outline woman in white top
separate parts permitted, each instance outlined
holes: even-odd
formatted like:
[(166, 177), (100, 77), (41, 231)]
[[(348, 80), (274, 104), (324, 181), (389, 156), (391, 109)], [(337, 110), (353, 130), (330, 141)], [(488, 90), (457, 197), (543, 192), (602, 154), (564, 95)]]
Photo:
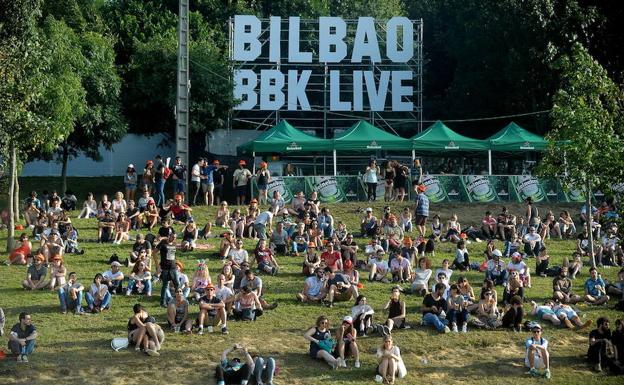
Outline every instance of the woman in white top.
[(383, 345), (378, 349), (376, 354), (379, 364), (377, 368), (377, 374), (374, 381), (381, 383), (383, 381), (388, 384), (394, 384), (395, 378), (404, 378), (407, 373), (404, 363), (401, 356), (400, 350), (398, 346), (393, 345), (393, 340), (391, 335), (386, 335), (383, 340)]
[(138, 182), (138, 175), (135, 169), (133, 164), (129, 164), (126, 171), (124, 178), (124, 182), (126, 193), (128, 200), (135, 200), (135, 193), (137, 188)]
[(400, 216), (400, 225), (404, 232), (411, 232), (412, 228), (412, 214), (409, 208), (410, 207), (405, 207), (403, 211)]
[(423, 257), (418, 260), (418, 265), (414, 272), (414, 279), (412, 283), (411, 288), (412, 293), (416, 293), (422, 296), (426, 295), (428, 293), (428, 289), (429, 281), (432, 275), (431, 264), (430, 259)]
[(376, 201), (376, 192), (378, 181), (378, 177), (380, 173), (380, 169), (375, 160), (371, 160), (363, 176), (364, 181), (367, 186), (367, 196), (369, 201)]
[(93, 193), (89, 192), (86, 199), (83, 204), (83, 208), (78, 217), (79, 218), (86, 218), (95, 217), (97, 214), (97, 202), (95, 201)]
[(124, 196), (122, 192), (117, 192), (115, 195), (115, 199), (112, 200), (112, 210), (116, 218), (121, 212), (125, 213), (127, 209), (127, 204), (124, 198)]
[(459, 242), (460, 238), (461, 229), (461, 225), (458, 221), (458, 218), (456, 214), (452, 214), (451, 218), (447, 223), (447, 233), (445, 239), (450, 242), (455, 243)]
[(369, 305), (368, 305), (366, 296), (360, 294), (357, 298), (354, 305), (351, 309), (351, 314), (353, 321), (353, 325), (358, 335), (363, 336), (371, 333), (373, 329), (372, 326), (372, 318), (374, 313), (374, 309)]

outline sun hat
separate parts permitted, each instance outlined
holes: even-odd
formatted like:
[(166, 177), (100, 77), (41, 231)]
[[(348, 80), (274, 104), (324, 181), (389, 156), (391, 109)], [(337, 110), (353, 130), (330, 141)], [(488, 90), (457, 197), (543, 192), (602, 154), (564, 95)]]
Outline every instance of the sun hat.
[(351, 324), (353, 323), (353, 320), (351, 316), (345, 316), (342, 321)]

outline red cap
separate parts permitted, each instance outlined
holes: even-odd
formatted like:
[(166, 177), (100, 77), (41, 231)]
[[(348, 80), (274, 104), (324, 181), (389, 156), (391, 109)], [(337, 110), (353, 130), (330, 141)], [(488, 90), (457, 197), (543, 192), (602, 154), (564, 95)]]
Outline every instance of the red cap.
[(244, 165), (242, 166), (246, 165), (246, 161), (241, 159), (239, 162), (239, 165)]

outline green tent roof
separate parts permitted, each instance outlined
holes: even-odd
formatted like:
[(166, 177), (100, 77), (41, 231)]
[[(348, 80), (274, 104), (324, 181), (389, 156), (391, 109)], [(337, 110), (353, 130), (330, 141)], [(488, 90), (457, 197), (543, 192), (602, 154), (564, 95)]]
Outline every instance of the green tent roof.
[(389, 133), (380, 129), (365, 121), (360, 120), (339, 136), (334, 138), (333, 143), (333, 148), (338, 151), (363, 151), (390, 150), (403, 150), (407, 151), (411, 150), (411, 144), (409, 140)]
[(523, 150), (532, 151), (540, 151), (546, 149), (548, 142), (542, 137), (529, 131), (512, 122), (497, 133), (490, 137), (489, 140), (491, 149), (495, 151), (519, 151)]
[(248, 155), (253, 152), (260, 153), (291, 153), (312, 152), (331, 151), (331, 140), (319, 138), (305, 133), (295, 128), (283, 119), (281, 122), (263, 133), (255, 139), (245, 144), (238, 147), (238, 153), (242, 155)]
[(457, 133), (445, 125), (441, 121), (437, 121), (423, 132), (416, 135), (411, 138), (414, 150), (423, 151), (442, 151), (446, 150), (457, 151), (479, 151), (488, 150), (489, 146), (487, 141), (467, 137)]

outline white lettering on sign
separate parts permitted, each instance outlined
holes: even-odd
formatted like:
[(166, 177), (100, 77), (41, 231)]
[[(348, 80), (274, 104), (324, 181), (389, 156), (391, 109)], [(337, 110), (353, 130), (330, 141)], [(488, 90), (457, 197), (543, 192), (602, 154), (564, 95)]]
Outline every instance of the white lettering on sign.
[[(318, 71), (307, 69), (292, 69), (287, 63), (309, 63), (313, 69), (314, 63), (324, 65), (328, 75), (329, 107), (330, 111), (413, 111), (414, 106), (413, 71), (398, 68), (390, 70), (383, 69), (384, 63), (406, 63), (414, 58), (414, 26), (412, 21), (405, 17), (392, 17), (382, 26), (371, 17), (359, 17), (354, 29), (349, 29), (347, 23), (341, 17), (318, 17), (317, 31), (310, 30), (309, 23), (302, 29), (301, 17), (295, 16), (284, 18), (272, 15), (268, 20), (262, 20), (252, 15), (235, 15), (233, 28), (232, 61), (249, 64), (262, 63), (264, 69), (242, 69), (234, 71), (234, 97), (240, 101), (235, 110), (279, 110), (285, 108), (290, 111), (310, 111), (311, 107), (306, 91), (308, 85), (318, 87), (318, 78), (310, 80), (312, 76), (319, 76)], [(385, 50), (380, 47), (380, 39), (385, 39)], [(309, 45), (310, 41), (318, 41), (318, 47)], [(267, 69), (267, 63), (275, 63), (272, 69)], [(351, 70), (345, 65), (355, 63)], [(364, 67), (356, 67), (361, 62)], [(372, 64), (369, 71), (366, 66)], [(318, 38), (311, 38), (316, 33)]]

